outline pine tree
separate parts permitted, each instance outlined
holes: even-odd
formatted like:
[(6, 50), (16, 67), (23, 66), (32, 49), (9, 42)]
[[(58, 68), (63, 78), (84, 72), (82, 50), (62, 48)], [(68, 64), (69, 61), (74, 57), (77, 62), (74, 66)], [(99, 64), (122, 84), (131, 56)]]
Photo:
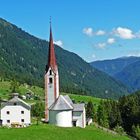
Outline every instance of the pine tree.
[(133, 136), (137, 138), (139, 140), (140, 140), (140, 126), (138, 124), (137, 126), (133, 125), (132, 128)]
[(89, 101), (86, 108), (86, 117), (88, 118), (92, 118), (93, 120), (94, 113), (94, 109), (92, 101)]
[(44, 108), (45, 110), (44, 106), (45, 108), (44, 103), (40, 102), (39, 104), (39, 102), (37, 103), (33, 105), (32, 104), (31, 112), (33, 117), (36, 117), (37, 121), (36, 119), (37, 123), (37, 126), (39, 124), (39, 120), (42, 118), (44, 118)]
[(18, 83), (15, 79), (11, 81), (11, 83), (10, 88), (12, 93), (18, 92), (19, 88), (19, 84), (20, 86), (19, 81)]
[(97, 116), (98, 124), (104, 127), (107, 127), (108, 129), (109, 125), (108, 118), (107, 109), (105, 105), (105, 103), (102, 99), (101, 101), (97, 111)]

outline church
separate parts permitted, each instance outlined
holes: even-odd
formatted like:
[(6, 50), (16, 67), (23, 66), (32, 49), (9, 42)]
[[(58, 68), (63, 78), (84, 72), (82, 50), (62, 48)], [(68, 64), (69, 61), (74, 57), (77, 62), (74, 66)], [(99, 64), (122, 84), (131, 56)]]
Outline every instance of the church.
[(51, 24), (50, 25), (50, 35), (49, 44), (48, 61), (48, 65), (46, 66), (45, 77), (45, 122), (47, 122), (50, 124), (51, 124), (62, 127), (72, 127), (74, 126), (84, 128), (86, 127), (86, 122), (85, 105), (83, 104), (74, 104), (68, 95), (60, 95), (59, 88), (59, 75), (57, 63), (56, 59), (54, 46), (53, 41), (53, 37), (52, 33)]

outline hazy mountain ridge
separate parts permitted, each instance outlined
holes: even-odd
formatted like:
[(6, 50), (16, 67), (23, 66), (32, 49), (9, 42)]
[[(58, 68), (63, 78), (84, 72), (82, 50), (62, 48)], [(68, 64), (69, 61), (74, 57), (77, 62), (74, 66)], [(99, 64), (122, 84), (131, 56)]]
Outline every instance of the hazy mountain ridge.
[(95, 61), (90, 63), (91, 65), (100, 70), (112, 76), (118, 73), (119, 72), (121, 72), (124, 68), (130, 64), (140, 60), (140, 57), (136, 57), (132, 56), (130, 57), (123, 57), (114, 59), (106, 60)]
[(140, 90), (140, 61), (135, 61), (137, 62), (132, 63), (127, 66), (120, 72), (114, 75), (115, 78), (123, 82), (124, 84), (129, 86), (133, 88), (133, 92), (134, 91)]
[(140, 90), (140, 57), (130, 56), (132, 57), (126, 57), (109, 60), (99, 61), (92, 62), (91, 65), (104, 72), (105, 72), (110, 75), (117, 80), (121, 81), (123, 83), (127, 86), (131, 88), (131, 92), (132, 91)]

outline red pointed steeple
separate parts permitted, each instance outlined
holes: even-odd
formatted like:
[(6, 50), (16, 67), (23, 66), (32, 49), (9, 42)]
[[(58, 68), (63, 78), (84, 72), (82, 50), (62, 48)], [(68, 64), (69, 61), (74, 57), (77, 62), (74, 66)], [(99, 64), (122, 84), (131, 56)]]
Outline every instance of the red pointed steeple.
[(51, 25), (51, 21), (50, 24), (50, 33), (49, 46), (49, 51), (48, 58), (48, 62), (47, 71), (50, 66), (54, 72), (57, 70), (57, 65), (56, 60), (54, 47), (53, 40), (52, 32)]
[(48, 59), (48, 65), (46, 66), (45, 81), (45, 117), (46, 123), (49, 119), (49, 108), (55, 101), (58, 98), (59, 94), (59, 76), (58, 69), (56, 61), (55, 51), (53, 42), (53, 38), (51, 26), (51, 21), (50, 23), (50, 37), (49, 42)]

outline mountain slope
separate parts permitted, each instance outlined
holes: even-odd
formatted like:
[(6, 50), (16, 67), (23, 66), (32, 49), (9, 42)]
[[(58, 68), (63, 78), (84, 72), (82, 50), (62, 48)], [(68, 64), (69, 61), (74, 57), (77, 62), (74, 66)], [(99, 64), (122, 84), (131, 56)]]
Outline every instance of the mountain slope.
[(137, 61), (127, 66), (120, 72), (114, 75), (115, 78), (121, 81), (126, 85), (127, 85), (133, 88), (133, 91), (140, 90), (140, 61)]
[(123, 57), (121, 58), (114, 59), (110, 60), (96, 61), (90, 63), (92, 66), (112, 76), (119, 72), (121, 72), (124, 68), (130, 64), (135, 62), (139, 60), (140, 60), (140, 57)]
[[(48, 42), (44, 40), (39, 39), (25, 32), (16, 26), (0, 18), (0, 76), (5, 78), (12, 79), (13, 77), (22, 83), (26, 82), (27, 83), (32, 85), (36, 85), (43, 86), (44, 82), (43, 83), (44, 78), (45, 66), (47, 62), (48, 48)], [(99, 97), (110, 98), (116, 98), (123, 94), (127, 94), (127, 90), (126, 87), (109, 76), (95, 68), (92, 68), (90, 65), (77, 55), (61, 48), (55, 45), (56, 54), (59, 71), (60, 79), (60, 87), (61, 91), (75, 93), (83, 94), (92, 95)]]

